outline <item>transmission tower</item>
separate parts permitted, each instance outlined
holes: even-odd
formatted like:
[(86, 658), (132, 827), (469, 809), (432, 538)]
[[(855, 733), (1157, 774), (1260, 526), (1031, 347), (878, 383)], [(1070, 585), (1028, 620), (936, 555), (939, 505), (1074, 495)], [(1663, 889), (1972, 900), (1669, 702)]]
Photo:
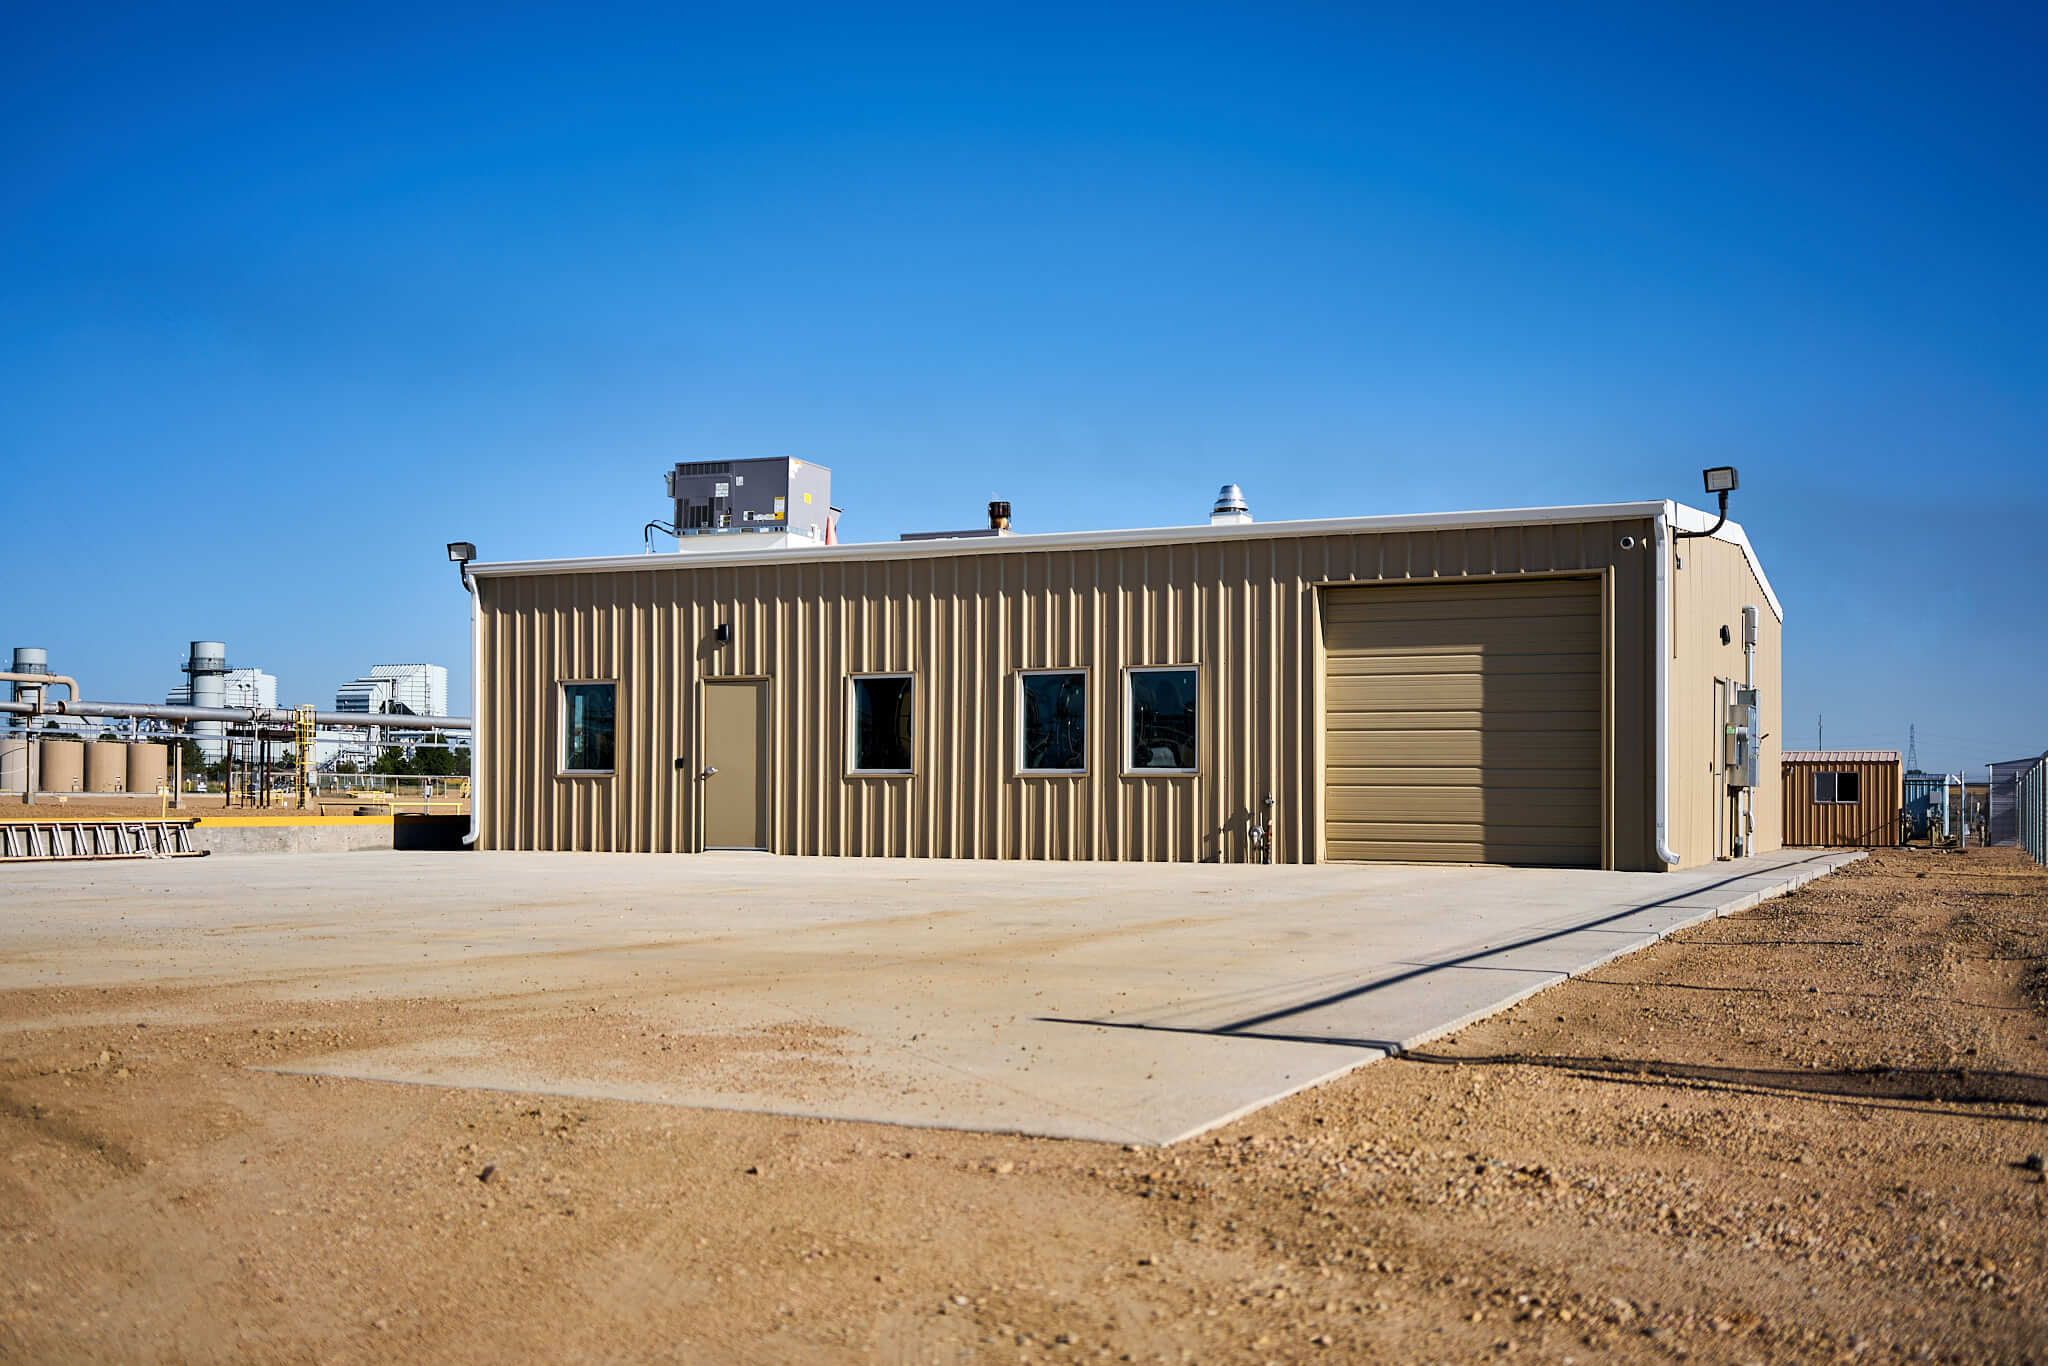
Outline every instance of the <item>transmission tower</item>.
[(1917, 725), (1909, 725), (1909, 745), (1906, 763), (1907, 771), (1919, 771), (1919, 765), (1917, 755)]

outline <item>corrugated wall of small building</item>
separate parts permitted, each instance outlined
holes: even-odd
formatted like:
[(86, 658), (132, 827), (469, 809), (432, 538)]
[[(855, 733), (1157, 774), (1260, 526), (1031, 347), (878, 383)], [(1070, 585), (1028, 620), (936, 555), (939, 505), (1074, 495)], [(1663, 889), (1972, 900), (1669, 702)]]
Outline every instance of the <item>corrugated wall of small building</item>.
[[(1611, 588), (1608, 810), (1615, 864), (1651, 868), (1647, 521), (1379, 534), (1261, 535), (1255, 527), (1226, 540), (1113, 548), (959, 552), (884, 560), (832, 559), (723, 567), (664, 558), (643, 569), (482, 576), (481, 842), (484, 848), (685, 851), (699, 847), (700, 684), (705, 678), (760, 677), (771, 680), (770, 847), (780, 853), (1060, 859), (1233, 860), (1245, 857), (1246, 816), (1275, 795), (1276, 859), (1302, 863), (1319, 857), (1322, 811), (1317, 584), (1575, 571), (1608, 572)], [(1198, 664), (1200, 774), (1136, 776), (1121, 773), (1122, 667)], [(1047, 666), (1089, 669), (1091, 772), (1074, 778), (1015, 775), (1016, 670)], [(907, 777), (846, 774), (847, 675), (884, 670), (916, 674), (917, 773)], [(560, 775), (560, 682), (617, 681), (617, 773), (599, 777)], [(729, 645), (712, 639), (718, 624), (731, 625)]]
[[(1700, 536), (1675, 542), (1682, 567), (1674, 568), (1671, 679), (1671, 841), (1685, 868), (1708, 863), (1733, 851), (1736, 822), (1722, 746), (1725, 709), (1745, 676), (1740, 609), (1753, 604), (1759, 617), (1756, 671), (1762, 733), (1758, 787), (1752, 796), (1753, 853), (1771, 852), (1783, 847), (1782, 793), (1776, 779), (1782, 752), (1782, 629), (1740, 546)], [(1719, 635), (1725, 625), (1731, 637), (1725, 645)]]
[[(1889, 847), (1898, 844), (1900, 810), (1902, 803), (1902, 764), (1898, 761), (1832, 760), (1781, 762), (1784, 845), (1792, 847)], [(1813, 799), (1813, 775), (1819, 772), (1857, 772), (1860, 801), (1853, 803), (1816, 803)]]

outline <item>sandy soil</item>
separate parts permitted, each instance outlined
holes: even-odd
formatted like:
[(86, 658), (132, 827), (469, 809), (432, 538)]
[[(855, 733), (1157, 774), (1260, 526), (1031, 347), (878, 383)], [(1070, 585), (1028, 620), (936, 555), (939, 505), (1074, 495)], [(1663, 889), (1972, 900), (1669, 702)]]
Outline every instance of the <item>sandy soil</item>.
[[(236, 990), (18, 991), (0, 997), (0, 1358), (45, 1361), (170, 1360), (1143, 1361), (2030, 1361), (2048, 1358), (2048, 1192), (2039, 1169), (2048, 1127), (2048, 875), (2005, 851), (1882, 854), (1758, 910), (1707, 925), (1541, 995), (1424, 1053), (1368, 1067), (1176, 1149), (1154, 1150), (277, 1075), (248, 1066), (442, 1033), (472, 1002), (449, 999), (292, 1007), (250, 1006)], [(671, 1040), (723, 1066), (773, 1065), (774, 1039)]]

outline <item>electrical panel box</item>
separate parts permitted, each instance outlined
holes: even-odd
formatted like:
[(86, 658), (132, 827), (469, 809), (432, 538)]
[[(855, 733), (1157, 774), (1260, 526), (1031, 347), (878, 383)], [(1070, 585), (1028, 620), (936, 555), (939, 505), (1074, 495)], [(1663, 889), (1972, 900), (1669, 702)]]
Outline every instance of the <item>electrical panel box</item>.
[(1737, 688), (1733, 693), (1724, 729), (1724, 763), (1730, 788), (1757, 788), (1760, 784), (1760, 755), (1759, 710), (1757, 689)]
[(674, 523), (679, 535), (779, 532), (824, 541), (829, 523), (831, 470), (803, 460), (772, 458), (678, 463), (667, 475), (667, 491), (674, 504)]

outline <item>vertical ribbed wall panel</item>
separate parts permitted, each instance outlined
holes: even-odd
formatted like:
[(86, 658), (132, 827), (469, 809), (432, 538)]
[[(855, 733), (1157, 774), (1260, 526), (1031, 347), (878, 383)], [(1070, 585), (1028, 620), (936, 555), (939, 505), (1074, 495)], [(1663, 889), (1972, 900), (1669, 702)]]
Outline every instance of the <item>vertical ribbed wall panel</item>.
[[(1902, 797), (1902, 762), (1839, 758), (1816, 761), (1799, 760), (1773, 765), (1783, 771), (1778, 787), (1783, 814), (1783, 843), (1795, 847), (1891, 847), (1898, 843)], [(1855, 772), (1859, 778), (1859, 801), (1852, 803), (1816, 803), (1813, 799), (1814, 775), (1824, 772)]]
[[(1725, 713), (1716, 709), (1716, 680), (1727, 679), (1740, 686), (1745, 673), (1741, 631), (1741, 608), (1746, 605), (1758, 607), (1759, 625), (1756, 671), (1761, 717), (1760, 786), (1752, 791), (1753, 853), (1771, 852), (1784, 845), (1782, 790), (1774, 778), (1780, 768), (1782, 699), (1779, 689), (1782, 629), (1739, 547), (1709, 538), (1689, 538), (1675, 542), (1680, 567), (1673, 568), (1673, 649), (1671, 675), (1671, 841), (1685, 868), (1709, 863), (1732, 852), (1736, 824), (1724, 759)], [(1724, 644), (1719, 635), (1724, 626), (1731, 637)]]
[[(1314, 861), (1321, 841), (1318, 584), (1608, 569), (1612, 602), (1609, 763), (1614, 863), (1648, 867), (1649, 555), (1617, 548), (1620, 536), (1647, 537), (1645, 522), (1582, 525), (1320, 536), (1249, 535), (1189, 543), (1090, 549), (959, 551), (922, 558), (710, 565), (669, 557), (642, 568), (480, 578), (486, 690), (480, 818), (485, 848), (691, 850), (701, 846), (701, 686), (707, 678), (769, 679), (769, 843), (791, 854), (1237, 861), (1247, 856), (1248, 828), (1272, 793), (1277, 860)], [(1199, 775), (1128, 776), (1122, 769), (1124, 669), (1185, 662), (1199, 667)], [(1017, 774), (1018, 669), (1070, 667), (1087, 670), (1089, 771), (1083, 776)], [(849, 675), (909, 671), (916, 679), (914, 775), (857, 777), (848, 774)], [(599, 778), (560, 777), (558, 685), (571, 677), (618, 680), (617, 773)], [(719, 623), (732, 628), (728, 644), (712, 639)]]

